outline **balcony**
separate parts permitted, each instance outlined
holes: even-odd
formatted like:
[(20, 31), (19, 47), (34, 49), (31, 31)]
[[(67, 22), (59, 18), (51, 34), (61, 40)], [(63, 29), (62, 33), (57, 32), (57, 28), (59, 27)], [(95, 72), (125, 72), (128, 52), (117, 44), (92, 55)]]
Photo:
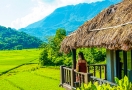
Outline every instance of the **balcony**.
[(97, 81), (101, 84), (105, 83), (109, 83), (111, 85), (115, 85), (117, 84), (107, 81), (106, 70), (106, 64), (97, 64), (99, 65), (95, 64), (97, 65), (90, 65), (86, 68), (88, 68), (88, 73), (77, 72), (77, 71), (69, 67), (64, 66), (60, 66), (60, 71), (61, 75), (60, 80), (60, 86), (64, 87), (66, 90), (76, 90), (76, 88), (81, 86), (81, 83), (87, 83), (91, 81), (92, 82)]

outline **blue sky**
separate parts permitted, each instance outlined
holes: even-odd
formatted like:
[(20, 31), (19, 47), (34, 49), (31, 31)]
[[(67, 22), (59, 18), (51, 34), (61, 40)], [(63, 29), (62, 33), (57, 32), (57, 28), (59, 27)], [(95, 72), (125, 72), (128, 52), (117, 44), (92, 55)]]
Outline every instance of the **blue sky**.
[(101, 0), (0, 0), (0, 25), (7, 27), (10, 27), (18, 29), (24, 27), (25, 27), (30, 24), (37, 21), (42, 19), (43, 18), (48, 15), (56, 9), (56, 8), (68, 5), (74, 5), (80, 3), (89, 3), (99, 1), (103, 1)]

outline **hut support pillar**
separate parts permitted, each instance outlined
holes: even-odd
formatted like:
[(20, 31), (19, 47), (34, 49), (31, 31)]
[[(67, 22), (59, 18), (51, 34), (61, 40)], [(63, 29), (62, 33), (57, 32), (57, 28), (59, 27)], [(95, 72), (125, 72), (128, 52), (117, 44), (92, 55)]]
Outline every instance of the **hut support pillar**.
[(121, 51), (117, 50), (116, 51), (116, 63), (115, 61), (116, 65), (115, 68), (116, 66), (115, 72), (116, 70), (115, 74), (117, 74), (114, 76), (119, 78), (117, 79), (121, 79), (122, 75), (121, 77), (121, 70), (122, 72), (120, 61), (121, 63), (119, 56), (120, 58), (119, 52)]
[(123, 51), (123, 55), (124, 65), (124, 77), (126, 75), (127, 77), (127, 52), (125, 51)]
[(74, 87), (75, 86), (74, 82), (76, 82), (76, 76), (74, 70), (75, 68), (76, 70), (76, 49), (72, 49), (72, 60), (73, 58), (72, 63), (73, 64), (72, 68), (71, 81), (71, 86)]
[(73, 64), (72, 68), (75, 69), (76, 69), (76, 49), (72, 49), (72, 60), (73, 58), (72, 64)]
[(106, 52), (106, 56), (107, 62), (106, 60), (107, 64), (107, 80), (113, 82), (114, 82), (114, 61), (115, 57), (114, 59), (115, 54), (113, 50), (108, 50), (107, 48)]
[(129, 79), (132, 83), (132, 76), (131, 78), (132, 74), (132, 49), (131, 52), (131, 70), (129, 72)]

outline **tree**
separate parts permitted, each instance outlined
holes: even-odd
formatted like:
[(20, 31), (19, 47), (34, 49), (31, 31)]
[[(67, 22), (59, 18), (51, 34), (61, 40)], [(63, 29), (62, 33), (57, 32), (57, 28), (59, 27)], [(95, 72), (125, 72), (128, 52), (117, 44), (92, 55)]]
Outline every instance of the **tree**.
[(41, 52), (40, 56), (39, 61), (42, 66), (47, 65), (51, 65), (52, 63), (50, 59), (48, 57), (48, 49), (45, 48), (43, 51), (44, 52)]
[(54, 46), (52, 47), (56, 50), (59, 51), (60, 47), (60, 44), (62, 40), (63, 40), (66, 35), (66, 31), (67, 30), (63, 29), (59, 28), (61, 29), (57, 29), (55, 36), (53, 39), (53, 41), (52, 41)]
[(47, 41), (48, 40), (47, 44), (44, 43), (42, 46), (44, 46), (44, 49), (41, 55), (40, 56), (40, 61), (45, 61), (43, 62), (44, 64), (42, 65), (46, 65), (47, 64), (48, 66), (48, 62), (46, 61), (50, 61), (50, 65), (51, 63), (51, 62), (55, 64), (53, 65), (59, 65), (63, 64), (64, 58), (62, 58), (63, 54), (59, 52), (61, 40), (62, 41), (66, 35), (66, 30), (64, 29), (59, 28), (61, 29), (57, 29), (55, 36), (48, 37)]
[(95, 61), (97, 62), (104, 61), (105, 60), (106, 54), (101, 51), (102, 50), (98, 50), (95, 48), (91, 48), (91, 54), (92, 54)]

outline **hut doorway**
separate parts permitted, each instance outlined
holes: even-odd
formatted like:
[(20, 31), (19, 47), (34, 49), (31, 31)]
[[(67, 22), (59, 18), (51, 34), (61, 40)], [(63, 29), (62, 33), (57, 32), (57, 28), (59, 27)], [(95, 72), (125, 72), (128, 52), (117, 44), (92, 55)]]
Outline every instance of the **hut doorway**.
[(125, 51), (117, 50), (116, 53), (116, 69), (117, 73), (116, 71), (116, 76), (120, 79), (124, 77), (125, 75), (129, 77), (129, 79), (132, 74), (131, 71), (132, 73), (132, 50), (127, 52)]

